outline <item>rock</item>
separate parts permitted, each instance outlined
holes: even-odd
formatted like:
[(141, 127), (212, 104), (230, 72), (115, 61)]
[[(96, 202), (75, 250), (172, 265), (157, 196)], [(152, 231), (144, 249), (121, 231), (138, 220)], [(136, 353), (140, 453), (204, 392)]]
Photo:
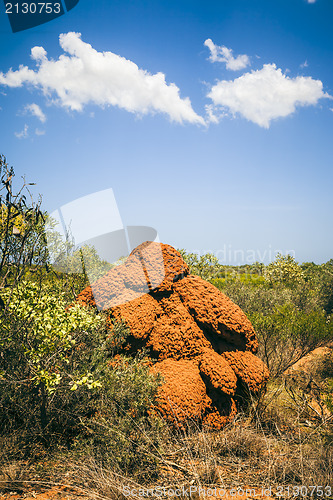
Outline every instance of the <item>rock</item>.
[(160, 388), (156, 400), (156, 409), (164, 418), (181, 427), (189, 420), (200, 421), (214, 428), (222, 428), (237, 414), (235, 400), (245, 387), (255, 393), (265, 384), (269, 375), (267, 367), (255, 355), (258, 345), (256, 335), (250, 322), (240, 308), (214, 286), (198, 277), (189, 274), (189, 269), (179, 253), (172, 246), (151, 242), (146, 242), (134, 249), (125, 263), (112, 269), (104, 276), (81, 292), (77, 299), (81, 303), (98, 304), (109, 311), (110, 320), (124, 320), (132, 332), (124, 348), (129, 353), (143, 347), (147, 348), (151, 358), (157, 360), (150, 370), (163, 376), (164, 382)]

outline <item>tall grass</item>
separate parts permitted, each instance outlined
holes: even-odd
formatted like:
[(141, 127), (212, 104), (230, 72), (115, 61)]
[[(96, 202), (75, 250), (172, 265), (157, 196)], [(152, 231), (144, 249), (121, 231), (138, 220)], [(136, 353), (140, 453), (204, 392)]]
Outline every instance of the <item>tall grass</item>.
[[(269, 385), (267, 392), (260, 401), (254, 400), (246, 412), (239, 413), (233, 422), (220, 431), (215, 431), (189, 423), (186, 430), (175, 430), (162, 421), (149, 428), (137, 426), (133, 418), (132, 425), (136, 433), (140, 433), (142, 471), (121, 469), (117, 455), (105, 461), (91, 448), (76, 450), (58, 450), (53, 457), (31, 463), (22, 460), (10, 461), (3, 456), (1, 461), (0, 486), (5, 491), (22, 491), (28, 483), (32, 489), (37, 490), (41, 487), (39, 478), (44, 478), (42, 487), (66, 486), (71, 488), (73, 495), (83, 494), (88, 498), (102, 499), (140, 498), (139, 490), (150, 490), (151, 497), (160, 497), (161, 488), (181, 489), (194, 493), (216, 487), (228, 491), (236, 488), (252, 487), (258, 492), (262, 487), (269, 488), (276, 493), (278, 488), (290, 486), (333, 485), (333, 426), (332, 417), (323, 422), (308, 406), (300, 404), (283, 385), (276, 382)], [(106, 440), (111, 440), (116, 429), (105, 422), (104, 431)], [(131, 448), (131, 438), (124, 436), (124, 453)], [(11, 445), (3, 442), (3, 449)], [(12, 447), (19, 445), (12, 442)]]

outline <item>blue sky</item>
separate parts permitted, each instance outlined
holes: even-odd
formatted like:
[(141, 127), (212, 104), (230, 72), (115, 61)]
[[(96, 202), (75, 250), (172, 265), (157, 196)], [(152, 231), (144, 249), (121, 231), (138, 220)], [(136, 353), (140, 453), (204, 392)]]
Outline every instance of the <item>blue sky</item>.
[(208, 2), (181, 0), (140, 0), (96, 1), (80, 0), (77, 6), (65, 15), (39, 27), (13, 34), (2, 3), (0, 11), (0, 94), (1, 152), (14, 167), (17, 179), (24, 174), (28, 181), (37, 183), (34, 194), (42, 193), (44, 209), (51, 211), (78, 198), (112, 187), (124, 225), (151, 226), (157, 230), (161, 241), (189, 251), (213, 252), (225, 263), (270, 262), (277, 251), (292, 253), (298, 262), (311, 261), (321, 263), (333, 258), (332, 203), (333, 113), (333, 4), (331, 0), (221, 0)]

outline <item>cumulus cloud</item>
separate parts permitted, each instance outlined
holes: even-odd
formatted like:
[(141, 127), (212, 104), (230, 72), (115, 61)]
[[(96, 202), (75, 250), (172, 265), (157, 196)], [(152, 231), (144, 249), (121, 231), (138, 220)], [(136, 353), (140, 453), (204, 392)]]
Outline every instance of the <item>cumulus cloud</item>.
[(210, 55), (209, 60), (213, 62), (225, 62), (227, 69), (235, 71), (243, 69), (250, 65), (250, 60), (248, 56), (244, 54), (243, 55), (239, 55), (235, 58), (232, 50), (224, 46), (215, 45), (211, 39), (207, 39), (203, 44), (208, 47), (210, 51)]
[(320, 98), (332, 98), (327, 93), (323, 92), (323, 83), (310, 77), (299, 76), (291, 78), (282, 73), (281, 69), (277, 68), (275, 64), (265, 64), (262, 69), (245, 73), (240, 77), (230, 81), (222, 80), (212, 87), (208, 95), (215, 105), (234, 115), (239, 114), (262, 127), (269, 128), (271, 121), (278, 118), (285, 117), (293, 113), (298, 106), (316, 105)]
[(35, 116), (43, 123), (45, 123), (46, 119), (46, 116), (40, 107), (40, 106), (34, 103), (26, 105), (24, 109), (26, 113), (30, 113), (31, 115)]
[(15, 132), (15, 136), (20, 139), (25, 138), (27, 138), (29, 134), (28, 133), (28, 125), (26, 124), (25, 123), (24, 128), (21, 132)]
[(15, 71), (11, 69), (5, 74), (0, 72), (0, 84), (10, 87), (20, 87), (26, 85), (41, 89), (45, 95), (51, 98), (59, 105), (72, 110), (81, 111), (89, 102), (101, 107), (108, 106), (115, 106), (140, 115), (159, 112), (167, 114), (172, 121), (204, 124), (204, 120), (193, 109), (189, 98), (181, 98), (179, 88), (173, 83), (167, 84), (163, 73), (152, 74), (145, 70), (141, 69), (132, 61), (111, 52), (100, 52), (96, 50), (89, 44), (82, 41), (80, 33), (70, 32), (59, 36), (60, 45), (64, 52), (57, 60), (49, 59), (47, 53), (43, 47), (32, 47), (31, 56), (38, 66), (35, 70), (22, 65)]

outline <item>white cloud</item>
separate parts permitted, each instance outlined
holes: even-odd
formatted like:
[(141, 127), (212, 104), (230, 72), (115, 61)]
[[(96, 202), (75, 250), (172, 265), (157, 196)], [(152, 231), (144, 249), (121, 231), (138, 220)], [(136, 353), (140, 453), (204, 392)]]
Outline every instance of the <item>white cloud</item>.
[(210, 50), (210, 55), (209, 59), (213, 62), (225, 62), (227, 69), (235, 71), (243, 69), (250, 65), (250, 60), (248, 56), (244, 54), (243, 55), (239, 55), (235, 58), (232, 54), (232, 49), (222, 46), (215, 45), (211, 39), (207, 39), (204, 43)]
[(304, 63), (300, 64), (300, 68), (305, 68), (309, 66), (307, 59), (306, 61), (305, 59)]
[(293, 78), (288, 77), (274, 64), (265, 64), (262, 69), (246, 73), (234, 80), (222, 80), (212, 87), (208, 95), (216, 106), (228, 111), (234, 115), (238, 113), (247, 119), (268, 129), (272, 120), (292, 114), (298, 106), (316, 105), (320, 98), (332, 98), (327, 93), (323, 92), (323, 85), (321, 81), (306, 77), (300, 76)]
[(212, 104), (209, 104), (205, 106), (207, 118), (206, 116), (206, 122), (209, 123), (213, 123), (218, 124), (219, 122), (219, 117), (216, 115), (214, 107)]
[(212, 104), (209, 104), (205, 106), (206, 114), (206, 123), (207, 125), (211, 123), (218, 124), (221, 120), (223, 117), (227, 116), (227, 113), (220, 108), (218, 108)]
[(37, 128), (35, 129), (35, 133), (38, 137), (39, 136), (45, 135), (45, 130), (41, 130)]
[(28, 125), (26, 124), (25, 123), (24, 128), (21, 132), (15, 132), (15, 136), (20, 139), (25, 138), (27, 138), (29, 134), (28, 133)]
[(45, 123), (46, 119), (46, 116), (42, 110), (37, 104), (33, 103), (25, 106), (24, 111), (25, 109), (25, 113), (29, 113), (34, 116), (35, 116), (43, 123)]
[(42, 90), (45, 95), (51, 98), (55, 96), (54, 102), (66, 108), (80, 112), (89, 102), (101, 107), (108, 106), (115, 106), (140, 115), (159, 112), (167, 114), (172, 121), (204, 124), (204, 120), (193, 109), (189, 98), (181, 98), (179, 88), (173, 83), (167, 84), (163, 73), (152, 74), (140, 68), (133, 62), (111, 52), (98, 52), (89, 44), (82, 41), (80, 33), (71, 32), (59, 35), (60, 45), (64, 52), (57, 60), (48, 59), (47, 53), (43, 47), (32, 47), (31, 56), (38, 68), (34, 70), (22, 65), (14, 72), (11, 68), (6, 74), (0, 72), (0, 84), (10, 87), (21, 87), (25, 84)]
[(309, 4), (310, 3), (314, 3), (317, 1), (315, 0), (307, 0)]

